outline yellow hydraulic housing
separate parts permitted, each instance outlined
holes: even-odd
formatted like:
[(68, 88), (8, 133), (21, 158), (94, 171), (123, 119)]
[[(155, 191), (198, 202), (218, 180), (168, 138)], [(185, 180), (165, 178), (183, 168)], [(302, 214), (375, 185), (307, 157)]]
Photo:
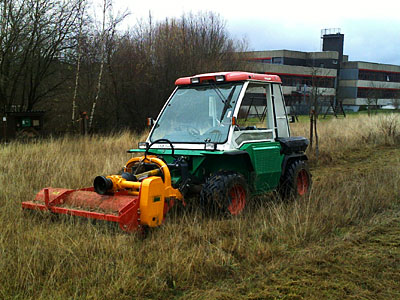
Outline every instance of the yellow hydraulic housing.
[[(107, 176), (106, 178), (112, 182), (112, 188), (109, 190), (115, 192), (122, 190), (127, 190), (130, 194), (139, 196), (140, 212), (140, 224), (154, 227), (161, 225), (165, 212), (164, 210), (169, 208), (170, 204), (173, 204), (174, 200), (183, 200), (183, 197), (179, 190), (173, 188), (171, 184), (171, 176), (168, 166), (160, 159), (154, 156), (149, 156), (145, 157), (136, 157), (129, 160), (124, 168), (125, 172), (132, 172), (132, 166), (138, 163), (149, 163), (157, 165), (159, 168), (136, 175), (136, 178), (141, 181), (129, 181), (118, 175)], [(161, 173), (164, 175), (162, 180)]]

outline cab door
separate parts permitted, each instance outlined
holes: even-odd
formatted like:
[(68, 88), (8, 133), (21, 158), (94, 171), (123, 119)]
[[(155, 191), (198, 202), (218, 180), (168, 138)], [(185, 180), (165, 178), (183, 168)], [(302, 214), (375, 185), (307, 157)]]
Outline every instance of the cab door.
[(237, 124), (233, 136), (233, 140), (238, 149), (248, 152), (252, 162), (254, 170), (253, 179), (253, 187), (256, 193), (261, 193), (276, 188), (279, 182), (283, 157), (280, 152), (281, 147), (279, 142), (274, 141), (278, 135), (278, 131), (274, 106), (274, 89), (270, 83), (249, 83), (243, 98), (241, 105), (237, 114)]

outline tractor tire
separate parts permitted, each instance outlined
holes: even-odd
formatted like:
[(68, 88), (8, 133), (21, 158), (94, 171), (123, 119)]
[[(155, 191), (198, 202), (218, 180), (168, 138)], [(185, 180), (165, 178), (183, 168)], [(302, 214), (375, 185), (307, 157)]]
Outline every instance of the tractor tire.
[(287, 166), (283, 176), (280, 183), (279, 190), (280, 195), (284, 199), (294, 199), (307, 196), (309, 193), (312, 185), (311, 174), (309, 170), (307, 162), (302, 160), (296, 160), (291, 163)]
[(240, 173), (224, 171), (225, 172), (219, 172), (208, 178), (200, 193), (200, 202), (205, 211), (211, 213), (221, 213), (225, 215), (239, 215), (244, 209), (246, 205), (246, 201), (248, 198), (248, 187), (245, 179)]

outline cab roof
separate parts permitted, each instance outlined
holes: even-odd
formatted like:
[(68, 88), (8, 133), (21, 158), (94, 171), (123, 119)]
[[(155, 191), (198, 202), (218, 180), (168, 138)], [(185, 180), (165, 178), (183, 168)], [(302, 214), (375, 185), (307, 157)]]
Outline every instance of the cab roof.
[(175, 85), (179, 86), (184, 85), (197, 84), (210, 81), (219, 82), (245, 81), (248, 80), (262, 81), (269, 82), (282, 83), (280, 77), (276, 75), (261, 74), (245, 72), (233, 71), (231, 72), (227, 72), (209, 73), (196, 75), (188, 77), (183, 77), (176, 80)]

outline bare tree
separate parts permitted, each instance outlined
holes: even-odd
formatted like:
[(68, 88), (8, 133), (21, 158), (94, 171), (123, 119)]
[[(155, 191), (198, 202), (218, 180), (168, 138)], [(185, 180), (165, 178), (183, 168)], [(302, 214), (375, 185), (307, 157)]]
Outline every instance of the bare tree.
[(396, 91), (394, 94), (394, 98), (392, 102), (395, 109), (395, 110), (399, 110), (400, 106), (400, 91)]
[(102, 0), (103, 13), (100, 29), (95, 29), (96, 22), (85, 13), (85, 0), (61, 0), (57, 1), (37, 0), (0, 0), (0, 109), (9, 110), (13, 108), (21, 111), (46, 108), (48, 121), (53, 130), (62, 131), (77, 118), (78, 111), (89, 111), (91, 130), (124, 127), (139, 129), (144, 128), (144, 117), (156, 115), (173, 89), (175, 78), (206, 72), (238, 69), (241, 61), (235, 52), (247, 50), (244, 42), (231, 39), (225, 27), (225, 23), (220, 16), (211, 12), (184, 15), (179, 18), (169, 18), (156, 23), (149, 14), (149, 20), (140, 22), (128, 31), (122, 32), (116, 29), (127, 13), (113, 16), (110, 0)]
[(124, 127), (143, 128), (145, 117), (156, 115), (173, 89), (174, 82), (178, 77), (191, 75), (203, 72), (237, 69), (236, 64), (239, 60), (235, 58), (235, 52), (242, 44), (230, 39), (224, 27), (224, 22), (216, 15), (209, 12), (197, 15), (185, 15), (177, 19), (168, 19), (154, 24), (150, 13), (148, 22), (141, 22), (127, 33), (121, 35), (116, 31), (111, 31), (108, 37), (106, 45), (106, 56), (102, 90), (102, 97), (108, 99), (98, 109), (96, 119), (103, 126), (111, 124)]
[[(93, 129), (92, 128), (93, 120), (97, 103), (98, 102), (102, 85), (102, 81), (104, 68), (106, 61), (107, 56), (110, 56), (112, 51), (111, 45), (113, 44), (114, 39), (117, 25), (125, 19), (128, 14), (127, 12), (114, 17), (112, 10), (113, 0), (103, 0), (102, 20), (101, 41), (101, 55), (100, 68), (97, 81), (97, 86), (95, 98), (94, 98), (89, 119), (89, 130)], [(106, 19), (106, 14), (108, 11), (108, 22)]]
[(379, 107), (379, 101), (384, 98), (384, 91), (388, 86), (387, 82), (381, 82), (371, 81), (369, 87), (366, 91), (366, 98), (368, 109), (368, 114), (370, 117), (372, 109), (373, 108), (375, 108), (375, 114), (377, 114)]
[(315, 150), (316, 158), (318, 161), (319, 153), (319, 140), (317, 128), (317, 122), (320, 111), (321, 113), (322, 106), (324, 102), (326, 103), (330, 96), (326, 95), (327, 90), (322, 81), (328, 74), (328, 70), (325, 69), (312, 67), (312, 73), (309, 91), (309, 95), (310, 115), (309, 113), (310, 121), (310, 149), (312, 149), (314, 145), (314, 136), (315, 138)]
[(76, 125), (75, 124), (76, 105), (76, 101), (78, 92), (79, 79), (82, 54), (81, 47), (82, 34), (83, 30), (85, 13), (85, 6), (83, 6), (81, 12), (80, 11), (79, 31), (77, 39), (77, 63), (75, 79), (75, 83), (73, 96), (72, 105), (72, 117), (71, 115), (72, 122), (72, 126)]
[(106, 13), (108, 9), (112, 6), (112, 0), (103, 0), (102, 20), (101, 41), (101, 57), (100, 68), (97, 81), (97, 85), (96, 94), (92, 104), (92, 106), (89, 119), (89, 131), (92, 127), (92, 125), (95, 111), (97, 102), (99, 97), (101, 87), (101, 83), (104, 65), (105, 53), (105, 47), (106, 33), (105, 29), (106, 23)]
[(0, 23), (0, 102), (4, 110), (16, 109), (21, 111), (30, 110), (39, 102), (54, 95), (64, 83), (69, 52), (75, 47), (73, 36), (76, 31), (78, 17), (84, 0), (61, 1), (31, 0), (1, 0), (0, 5), (2, 17)]

